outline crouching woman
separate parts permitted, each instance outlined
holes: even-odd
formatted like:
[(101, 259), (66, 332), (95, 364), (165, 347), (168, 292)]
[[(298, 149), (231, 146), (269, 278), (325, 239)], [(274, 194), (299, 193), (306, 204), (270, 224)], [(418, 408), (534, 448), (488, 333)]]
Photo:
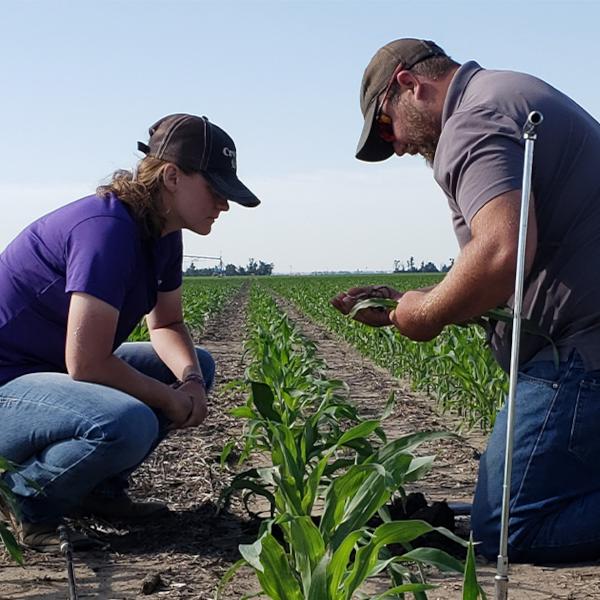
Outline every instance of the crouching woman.
[[(108, 185), (100, 187), (96, 194), (73, 202), (31, 223), (0, 255), (0, 454), (21, 466), (18, 473), (5, 473), (3, 478), (17, 500), (20, 511), (20, 536), (23, 544), (39, 550), (53, 550), (58, 544), (56, 529), (64, 516), (80, 510), (124, 519), (154, 515), (167, 508), (162, 503), (133, 501), (127, 494), (127, 478), (171, 430), (198, 426), (207, 416), (207, 393), (213, 382), (215, 366), (209, 353), (194, 346), (182, 318), (182, 229), (208, 236), (217, 217), (229, 209), (228, 200), (252, 207), (260, 202), (236, 177), (235, 144), (225, 132), (204, 117), (176, 113), (163, 118), (150, 128), (149, 143), (137, 145), (146, 155), (133, 172), (117, 171)], [(146, 314), (151, 343), (129, 343), (125, 341)], [(72, 541), (81, 548), (94, 542), (80, 533)]]

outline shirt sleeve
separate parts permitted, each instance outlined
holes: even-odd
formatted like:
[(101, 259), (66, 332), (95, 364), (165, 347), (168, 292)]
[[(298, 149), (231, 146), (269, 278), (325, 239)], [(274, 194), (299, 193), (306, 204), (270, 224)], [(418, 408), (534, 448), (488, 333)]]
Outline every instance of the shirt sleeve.
[(135, 275), (136, 251), (138, 240), (134, 224), (118, 218), (107, 216), (100, 216), (87, 219), (76, 225), (70, 232), (66, 246), (66, 292), (83, 292), (105, 301), (117, 309), (121, 310), (129, 282)]
[(158, 288), (158, 292), (167, 292), (172, 291), (178, 288), (182, 285), (182, 270), (183, 248), (182, 235), (181, 231), (176, 231), (161, 239), (162, 247), (160, 252), (165, 258), (164, 262), (161, 267), (159, 278), (160, 282)]
[(521, 188), (522, 182), (524, 148), (521, 141), (521, 131), (515, 122), (509, 117), (488, 108), (478, 107), (474, 109), (453, 115), (445, 124), (436, 155), (436, 180), (450, 198), (453, 198), (468, 227), (476, 213), (489, 201), (504, 193)]

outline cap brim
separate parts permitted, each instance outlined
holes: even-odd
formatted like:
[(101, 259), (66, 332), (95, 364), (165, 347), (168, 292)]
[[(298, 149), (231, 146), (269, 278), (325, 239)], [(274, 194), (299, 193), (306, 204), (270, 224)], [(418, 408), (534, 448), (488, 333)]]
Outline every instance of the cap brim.
[(227, 199), (247, 207), (255, 207), (259, 205), (260, 201), (233, 173), (229, 172), (210, 171), (203, 173), (218, 193)]
[(369, 162), (375, 162), (382, 161), (390, 157), (394, 152), (392, 144), (381, 139), (378, 133), (375, 121), (375, 115), (377, 104), (377, 96), (375, 96), (365, 115), (365, 119), (363, 129), (357, 146), (356, 155), (357, 159)]

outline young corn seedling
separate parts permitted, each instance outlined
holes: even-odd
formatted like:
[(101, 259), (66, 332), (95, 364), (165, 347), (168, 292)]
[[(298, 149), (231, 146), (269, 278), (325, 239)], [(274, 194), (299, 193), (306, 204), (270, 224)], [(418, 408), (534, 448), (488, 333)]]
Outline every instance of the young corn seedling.
[[(14, 536), (18, 523), (19, 510), (13, 494), (5, 481), (0, 478), (0, 538), (8, 553), (18, 564), (23, 564), (23, 556), (20, 548)], [(18, 466), (0, 455), (0, 476), (7, 472), (18, 473)]]

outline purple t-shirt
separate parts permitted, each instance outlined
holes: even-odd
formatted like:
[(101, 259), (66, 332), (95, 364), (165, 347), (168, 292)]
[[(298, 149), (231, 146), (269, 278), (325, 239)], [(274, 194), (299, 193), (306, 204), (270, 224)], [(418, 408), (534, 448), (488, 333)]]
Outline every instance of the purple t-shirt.
[(65, 351), (67, 321), (71, 292), (83, 292), (105, 301), (120, 311), (113, 347), (114, 350), (125, 340), (142, 317), (151, 311), (156, 302), (158, 291), (166, 292), (178, 288), (182, 281), (182, 238), (180, 230), (154, 241), (143, 240), (140, 228), (123, 203), (114, 196), (104, 199), (97, 196), (89, 196), (62, 207), (35, 221), (19, 234), (0, 255), (0, 384), (27, 373), (45, 371), (66, 372)]

